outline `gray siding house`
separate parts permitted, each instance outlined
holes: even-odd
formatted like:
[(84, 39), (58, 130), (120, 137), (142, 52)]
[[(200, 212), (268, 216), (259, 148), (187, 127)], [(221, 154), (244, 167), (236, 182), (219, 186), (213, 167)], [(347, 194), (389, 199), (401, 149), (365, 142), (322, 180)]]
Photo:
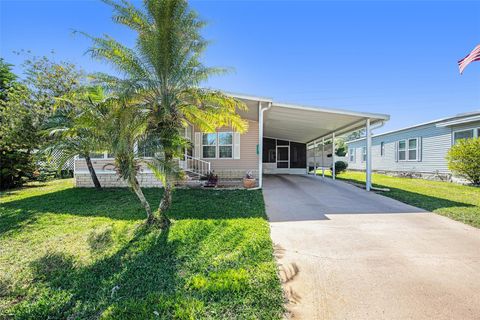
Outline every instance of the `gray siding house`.
[[(378, 134), (372, 136), (372, 171), (377, 172), (404, 175), (409, 175), (426, 178), (448, 180), (455, 180), (448, 168), (446, 158), (447, 152), (454, 143), (461, 139), (480, 137), (480, 111), (476, 111), (436, 120), (397, 130)], [(366, 141), (364, 137), (347, 143), (348, 148), (347, 161), (350, 170), (365, 170), (366, 152)]]

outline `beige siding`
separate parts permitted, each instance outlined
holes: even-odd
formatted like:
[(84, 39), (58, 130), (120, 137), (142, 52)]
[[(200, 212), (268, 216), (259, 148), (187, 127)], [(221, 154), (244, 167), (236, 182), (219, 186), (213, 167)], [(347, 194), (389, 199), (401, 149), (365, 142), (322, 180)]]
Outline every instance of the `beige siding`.
[[(247, 132), (240, 135), (240, 159), (202, 159), (211, 163), (211, 169), (222, 179), (236, 179), (243, 178), (247, 170), (250, 171), (258, 178), (258, 163), (257, 146), (259, 142), (258, 136), (259, 134), (258, 121), (248, 120), (249, 126)], [(106, 187), (114, 187), (125, 186), (124, 182), (119, 179), (115, 172), (113, 159), (92, 159), (92, 163), (96, 171), (98, 177), (102, 185)], [(86, 164), (84, 159), (75, 159), (75, 182), (78, 187), (89, 187), (93, 186)], [(149, 187), (162, 185), (155, 178), (146, 165), (142, 163), (140, 171), (139, 178), (142, 186)], [(233, 131), (228, 128), (224, 128), (217, 130), (220, 132)]]
[[(202, 158), (203, 160), (211, 163), (211, 169), (222, 178), (242, 178), (245, 174), (245, 172), (251, 170), (255, 176), (258, 176), (258, 165), (259, 155), (257, 155), (257, 146), (259, 142), (259, 127), (257, 121), (249, 120), (248, 121), (249, 126), (247, 132), (240, 135), (240, 159), (220, 159)], [(224, 132), (233, 131), (229, 128), (223, 128), (218, 130), (218, 132)], [(199, 132), (196, 127), (193, 131)]]

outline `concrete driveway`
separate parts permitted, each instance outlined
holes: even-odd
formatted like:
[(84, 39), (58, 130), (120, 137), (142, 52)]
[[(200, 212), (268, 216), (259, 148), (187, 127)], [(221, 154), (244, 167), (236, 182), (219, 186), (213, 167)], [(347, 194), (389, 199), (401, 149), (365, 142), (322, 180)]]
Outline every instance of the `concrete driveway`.
[(264, 194), (277, 260), (280, 265), (280, 272), (289, 301), (288, 308), (291, 317), (297, 319), (480, 319), (480, 230), (449, 219), (358, 188), (343, 182), (311, 176), (277, 175), (264, 177)]

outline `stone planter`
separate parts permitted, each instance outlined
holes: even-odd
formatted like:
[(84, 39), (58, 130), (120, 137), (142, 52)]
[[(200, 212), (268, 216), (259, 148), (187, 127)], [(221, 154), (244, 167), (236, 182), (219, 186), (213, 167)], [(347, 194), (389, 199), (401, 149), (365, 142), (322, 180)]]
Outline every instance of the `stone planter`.
[(244, 188), (250, 189), (248, 188), (254, 188), (256, 184), (256, 179), (252, 179), (244, 178), (243, 180), (243, 184)]

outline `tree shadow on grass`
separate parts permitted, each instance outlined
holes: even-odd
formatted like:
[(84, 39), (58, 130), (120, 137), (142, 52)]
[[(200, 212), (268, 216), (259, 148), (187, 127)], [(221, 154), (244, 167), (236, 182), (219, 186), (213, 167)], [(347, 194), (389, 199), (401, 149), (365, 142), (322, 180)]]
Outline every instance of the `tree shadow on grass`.
[(177, 268), (181, 260), (176, 253), (177, 241), (168, 241), (168, 231), (149, 230), (141, 226), (137, 231), (133, 239), (115, 254), (109, 257), (99, 260), (87, 267), (75, 268), (75, 258), (59, 252), (51, 252), (30, 264), (34, 277), (34, 294), (28, 291), (26, 299), (12, 308), (9, 312), (16, 318), (40, 319), (53, 318), (63, 319), (70, 318), (96, 318), (109, 307), (110, 313), (114, 313), (116, 308), (121, 308), (122, 303), (134, 299), (144, 299), (151, 294), (160, 294), (169, 298), (175, 293), (177, 280)]
[[(35, 222), (39, 215), (47, 213), (75, 215), (89, 217), (104, 217), (117, 220), (140, 220), (145, 219), (145, 212), (133, 192), (126, 188), (107, 188), (100, 191), (88, 188), (72, 188), (8, 202), (0, 203), (0, 235), (6, 232), (19, 229), (28, 224)], [(167, 215), (174, 219), (220, 219), (265, 217), (263, 198), (261, 191), (229, 190), (178, 189), (173, 193), (173, 204)], [(157, 208), (162, 195), (163, 189), (155, 188), (146, 188), (144, 192), (153, 209)]]
[[(48, 253), (30, 265), (34, 278), (28, 290), (16, 292), (21, 301), (8, 310), (8, 315), (13, 318), (26, 319), (90, 319), (99, 317), (110, 319), (188, 319), (206, 318), (207, 314), (212, 318), (221, 318), (228, 315), (241, 318), (251, 318), (262, 311), (277, 316), (281, 310), (281, 293), (273, 297), (265, 293), (267, 287), (258, 279), (252, 281), (244, 266), (271, 261), (267, 254), (255, 254), (255, 263), (234, 259), (230, 262), (215, 263), (211, 256), (226, 259), (229, 253), (225, 251), (224, 245), (233, 250), (243, 247), (248, 240), (242, 232), (234, 238), (234, 230), (224, 227), (225, 221), (213, 220), (208, 222), (196, 221), (186, 222), (182, 225), (174, 225), (171, 230), (163, 231), (139, 227), (133, 239), (115, 254), (97, 261), (86, 267), (78, 267), (74, 257), (57, 252)], [(276, 281), (272, 267), (272, 276), (269, 281)]]

